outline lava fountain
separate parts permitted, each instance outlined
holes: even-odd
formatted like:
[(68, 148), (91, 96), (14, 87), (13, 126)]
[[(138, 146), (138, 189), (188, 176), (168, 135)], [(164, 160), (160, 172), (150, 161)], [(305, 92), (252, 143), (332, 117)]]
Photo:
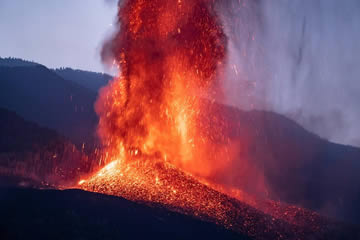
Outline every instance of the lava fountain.
[[(294, 219), (276, 218), (215, 190), (215, 185), (207, 184), (201, 180), (222, 167), (222, 163), (231, 158), (232, 152), (229, 141), (220, 131), (225, 123), (214, 119), (215, 125), (204, 124), (203, 118), (214, 118), (205, 106), (204, 101), (211, 102), (222, 95), (219, 81), (225, 61), (227, 46), (227, 38), (215, 10), (215, 0), (127, 0), (119, 2), (118, 21), (119, 29), (109, 42), (105, 44), (103, 51), (103, 60), (119, 66), (120, 73), (109, 85), (102, 90), (96, 105), (96, 110), (100, 118), (98, 133), (104, 146), (104, 154), (101, 164), (105, 166), (90, 177), (79, 182), (79, 187), (86, 190), (119, 196), (135, 201), (151, 204), (160, 204), (170, 209), (201, 218), (249, 235), (259, 239), (294, 239), (305, 235), (306, 231), (312, 233), (321, 232), (316, 223), (322, 219), (315, 214), (297, 209), (292, 211), (299, 219), (306, 215), (308, 228), (298, 227)], [(215, 166), (210, 159), (221, 159)]]
[(205, 173), (210, 169), (203, 169), (207, 164), (201, 166), (192, 160), (200, 158), (205, 160), (208, 148), (206, 139), (200, 135), (196, 125), (200, 112), (199, 96), (206, 97), (213, 97), (220, 94), (217, 82), (218, 76), (217, 70), (223, 66), (226, 50), (226, 37), (215, 13), (214, 6), (214, 1), (204, 0), (129, 0), (120, 2), (118, 18), (119, 30), (113, 38), (104, 46), (103, 57), (114, 59), (113, 63), (119, 66), (121, 73), (114, 81), (101, 92), (100, 97), (96, 105), (96, 110), (100, 117), (99, 134), (108, 151), (109, 161), (120, 158), (132, 159), (139, 155), (145, 155), (149, 158), (160, 158), (182, 167), (192, 172)]

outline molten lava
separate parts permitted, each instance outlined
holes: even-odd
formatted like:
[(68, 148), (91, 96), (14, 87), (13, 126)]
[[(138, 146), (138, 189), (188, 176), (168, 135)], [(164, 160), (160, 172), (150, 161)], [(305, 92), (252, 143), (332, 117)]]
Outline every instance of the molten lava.
[(85, 190), (117, 196), (148, 205), (165, 207), (171, 210), (192, 216), (215, 223), (242, 234), (258, 239), (327, 239), (328, 234), (336, 228), (336, 224), (329, 221), (310, 211), (292, 206), (283, 205), (270, 201), (259, 201), (251, 198), (240, 191), (233, 192), (241, 201), (213, 189), (224, 190), (212, 184), (208, 185), (202, 183), (196, 178), (180, 170), (173, 165), (160, 160), (148, 159), (139, 159), (131, 162), (125, 159), (119, 159), (108, 164), (86, 181), (81, 181), (81, 188)]
[(199, 97), (213, 97), (220, 94), (219, 88), (217, 84), (218, 70), (223, 65), (226, 51), (226, 37), (214, 9), (214, 1), (204, 0), (128, 0), (120, 4), (118, 19), (120, 30), (104, 47), (104, 56), (114, 58), (121, 71), (120, 75), (101, 92), (100, 97), (96, 105), (96, 110), (100, 117), (99, 134), (108, 152), (108, 162), (120, 157), (130, 160), (139, 155), (167, 160), (189, 171), (201, 174), (207, 174), (206, 164), (201, 164), (193, 159), (207, 159), (208, 151), (208, 139), (200, 135), (196, 124), (199, 120), (200, 108)]

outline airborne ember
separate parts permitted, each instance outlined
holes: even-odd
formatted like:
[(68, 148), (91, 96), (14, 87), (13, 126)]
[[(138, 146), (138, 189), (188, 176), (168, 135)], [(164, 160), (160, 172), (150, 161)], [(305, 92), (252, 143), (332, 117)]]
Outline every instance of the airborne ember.
[(202, 0), (130, 0), (119, 3), (118, 22), (120, 29), (110, 41), (104, 46), (103, 55), (105, 59), (111, 57), (120, 67), (121, 73), (110, 85), (103, 90), (97, 103), (96, 109), (100, 117), (99, 133), (104, 144), (108, 149), (111, 157), (120, 157), (131, 158), (139, 154), (157, 158), (168, 159), (174, 163), (184, 164), (193, 158), (195, 149), (200, 147), (196, 142), (197, 131), (194, 126), (199, 110), (198, 96), (210, 97), (216, 93), (210, 91), (216, 89), (217, 71), (223, 65), (226, 51), (226, 37), (214, 9), (214, 1)]

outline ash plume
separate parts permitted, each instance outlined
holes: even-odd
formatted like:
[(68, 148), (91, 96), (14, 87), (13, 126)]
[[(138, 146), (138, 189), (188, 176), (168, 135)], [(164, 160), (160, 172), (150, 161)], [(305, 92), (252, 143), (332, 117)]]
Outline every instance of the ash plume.
[(226, 103), (244, 109), (254, 109), (269, 110), (283, 114), (293, 119), (309, 130), (331, 141), (344, 144), (359, 146), (359, 132), (360, 110), (357, 106), (360, 99), (360, 85), (358, 81), (360, 74), (358, 65), (360, 53), (360, 29), (358, 25), (360, 18), (359, 14), (360, 6), (359, 2), (355, 0), (343, 1), (330, 0), (280, 1), (258, 1), (242, 0), (240, 1), (224, 1), (220, 8), (222, 19), (228, 27), (230, 47), (229, 55), (228, 76), (226, 80)]

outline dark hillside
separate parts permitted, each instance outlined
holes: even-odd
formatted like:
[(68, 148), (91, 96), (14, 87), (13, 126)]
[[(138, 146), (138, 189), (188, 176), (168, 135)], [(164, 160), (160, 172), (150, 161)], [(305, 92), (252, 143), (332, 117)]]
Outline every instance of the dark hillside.
[(65, 80), (52, 71), (43, 66), (39, 65), (38, 66), (18, 67), (0, 67), (0, 107), (14, 111), (27, 120), (32, 121), (42, 126), (50, 128), (69, 138), (80, 147), (84, 143), (87, 145), (95, 144), (96, 140), (95, 134), (98, 119), (93, 108), (96, 97), (95, 93), (71, 81)]
[[(34, 123), (26, 121), (13, 112), (0, 108), (0, 176), (17, 177), (26, 178), (36, 182), (45, 182), (54, 184), (63, 183), (77, 179), (82, 172), (87, 172), (91, 167), (92, 162), (84, 152), (77, 150), (76, 146), (67, 139), (58, 134), (53, 130), (41, 127)], [(8, 179), (0, 179), (0, 181), (8, 181)]]
[(272, 112), (256, 111), (246, 112), (222, 105), (206, 103), (213, 117), (211, 118), (205, 117), (205, 123), (211, 125), (227, 122), (220, 132), (235, 141), (237, 150), (235, 160), (225, 169), (216, 173), (213, 177), (216, 181), (235, 187), (239, 187), (253, 193), (315, 210), (334, 217), (349, 221), (360, 222), (360, 162), (360, 148), (331, 143), (309, 132), (293, 121), (281, 115)]
[(108, 83), (112, 78), (113, 77), (107, 74), (99, 73), (97, 73), (88, 71), (76, 70), (69, 68), (59, 68), (61, 69), (56, 69), (54, 70), (58, 75), (67, 80), (72, 81), (95, 92), (98, 92), (100, 88), (101, 88), (108, 84)]
[(49, 144), (53, 142), (58, 142), (65, 141), (65, 138), (59, 135), (53, 130), (42, 128), (36, 124), (31, 122), (27, 122), (15, 113), (5, 109), (0, 109), (0, 153), (11, 152), (23, 151), (27, 151), (32, 150), (38, 146)]

